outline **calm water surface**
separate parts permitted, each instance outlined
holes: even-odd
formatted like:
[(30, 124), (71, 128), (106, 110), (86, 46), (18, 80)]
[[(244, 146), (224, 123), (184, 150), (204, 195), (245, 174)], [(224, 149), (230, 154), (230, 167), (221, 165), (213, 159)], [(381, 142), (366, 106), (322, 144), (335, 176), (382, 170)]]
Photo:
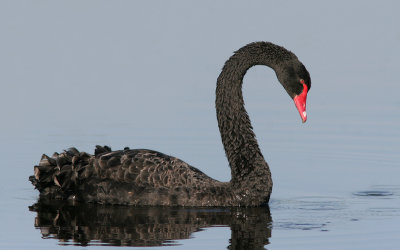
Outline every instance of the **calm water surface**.
[[(2, 160), (1, 204), (2, 223), (0, 248), (5, 249), (45, 249), (83, 247), (92, 249), (101, 246), (127, 246), (163, 248), (169, 246), (178, 249), (223, 249), (227, 247), (234, 249), (281, 249), (396, 249), (400, 242), (400, 186), (398, 181), (400, 161), (397, 153), (399, 133), (395, 124), (400, 122), (399, 117), (382, 116), (386, 129), (376, 130), (377, 122), (367, 120), (361, 116), (340, 129), (318, 117), (318, 107), (309, 122), (302, 128), (299, 120), (278, 122), (280, 126), (271, 125), (268, 133), (260, 133), (259, 124), (268, 122), (256, 118), (260, 113), (255, 102), (248, 101), (250, 115), (255, 117), (255, 129), (263, 149), (270, 148), (266, 155), (272, 169), (275, 185), (269, 208), (234, 208), (228, 209), (206, 208), (137, 208), (118, 206), (102, 206), (57, 202), (37, 201), (37, 191), (33, 190), (27, 180), (42, 152), (51, 153), (56, 147), (75, 145), (90, 152), (90, 145), (112, 142), (121, 148), (126, 139), (142, 143), (146, 140), (155, 145), (160, 141), (161, 147), (168, 148), (168, 144), (185, 144), (185, 136), (200, 144), (177, 154), (183, 159), (186, 153), (188, 160), (207, 167), (201, 168), (204, 172), (213, 174), (212, 168), (217, 168), (216, 178), (229, 179), (229, 173), (219, 141), (200, 129), (205, 135), (189, 135), (192, 131), (176, 131), (167, 137), (157, 128), (154, 135), (123, 138), (123, 134), (128, 133), (130, 128), (110, 122), (109, 126), (94, 132), (80, 133), (78, 125), (76, 130), (66, 127), (37, 129), (38, 133), (28, 130), (18, 132), (10, 130), (10, 134), (3, 133), (1, 142)], [(114, 126), (120, 126), (113, 139), (106, 131)], [(215, 147), (216, 150), (205, 149), (197, 155), (190, 151), (202, 150), (198, 148)], [(383, 111), (392, 108), (384, 104), (378, 104)], [(327, 105), (325, 109), (329, 111), (335, 107)], [(291, 130), (303, 132), (293, 135)], [(268, 143), (263, 142), (263, 138), (270, 138)], [(280, 112), (288, 112), (285, 106)], [(341, 115), (351, 116), (350, 112)]]

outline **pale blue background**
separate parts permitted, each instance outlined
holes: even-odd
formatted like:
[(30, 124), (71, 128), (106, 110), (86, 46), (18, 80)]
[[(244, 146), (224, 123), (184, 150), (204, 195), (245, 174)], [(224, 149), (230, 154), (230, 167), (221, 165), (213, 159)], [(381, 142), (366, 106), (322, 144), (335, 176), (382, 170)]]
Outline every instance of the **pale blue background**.
[[(399, 96), (400, 20), (399, 1), (124, 1), (0, 1), (0, 180), (1, 210), (0, 248), (26, 248), (20, 239), (24, 239), (28, 245), (37, 244), (37, 248), (57, 246), (55, 241), (41, 240), (39, 232), (33, 228), (34, 213), (28, 211), (27, 206), (32, 204), (38, 195), (27, 180), (42, 153), (51, 153), (72, 146), (92, 153), (95, 144), (106, 144), (117, 150), (125, 146), (133, 148), (150, 148), (179, 157), (218, 180), (230, 180), (230, 173), (220, 140), (214, 109), (216, 79), (223, 64), (233, 51), (250, 42), (262, 40), (279, 44), (294, 52), (310, 71), (313, 83), (308, 99), (308, 123), (302, 124), (293, 103), (277, 81), (273, 71), (264, 67), (254, 67), (245, 77), (244, 92), (246, 104), (264, 155), (271, 167), (274, 180), (273, 200), (281, 202), (304, 196), (338, 197), (346, 203), (347, 210), (332, 216), (331, 232), (320, 236), (313, 231), (280, 230), (279, 220), (287, 215), (271, 204), (273, 221), (277, 223), (272, 235), (270, 249), (289, 249), (293, 243), (296, 249), (321, 249), (333, 247), (329, 241), (342, 242), (341, 249), (370, 248), (394, 249), (399, 243), (400, 204), (399, 199), (400, 100)], [(348, 214), (359, 211), (352, 204), (352, 193), (373, 188), (381, 184), (396, 194), (391, 204), (365, 204), (360, 209), (367, 212), (359, 224), (346, 224)], [(395, 212), (388, 217), (369, 214), (371, 207), (392, 207)], [(221, 234), (218, 244), (226, 247), (230, 230), (215, 228)], [(342, 234), (358, 234), (349, 241)], [(190, 246), (192, 240), (186, 240), (183, 248)], [(195, 233), (195, 240), (203, 234)], [(377, 241), (366, 242), (371, 237)]]

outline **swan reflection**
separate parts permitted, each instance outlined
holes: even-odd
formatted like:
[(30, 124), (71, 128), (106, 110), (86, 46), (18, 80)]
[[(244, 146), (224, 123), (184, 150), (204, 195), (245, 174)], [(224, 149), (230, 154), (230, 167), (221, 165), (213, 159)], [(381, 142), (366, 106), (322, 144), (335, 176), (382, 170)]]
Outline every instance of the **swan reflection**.
[(37, 213), (35, 220), (35, 227), (40, 230), (44, 239), (58, 239), (60, 245), (78, 245), (82, 246), (93, 245), (136, 246), (164, 246), (177, 245), (176, 240), (187, 239), (191, 237), (192, 233), (200, 231), (205, 228), (215, 226), (229, 226), (231, 230), (231, 237), (228, 248), (233, 249), (263, 249), (271, 235), (271, 217), (268, 207), (248, 208), (189, 208), (167, 207), (145, 207), (111, 206), (91, 204), (74, 204), (70, 202), (53, 200), (49, 201), (41, 200), (28, 209)]

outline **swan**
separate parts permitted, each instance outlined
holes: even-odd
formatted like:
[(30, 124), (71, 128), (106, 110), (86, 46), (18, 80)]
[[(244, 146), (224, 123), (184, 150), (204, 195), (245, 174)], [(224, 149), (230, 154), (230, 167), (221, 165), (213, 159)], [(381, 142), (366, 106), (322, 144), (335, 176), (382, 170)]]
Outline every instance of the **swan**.
[(44, 154), (38, 165), (34, 166), (34, 174), (28, 178), (40, 193), (40, 199), (58, 199), (107, 204), (121, 204), (143, 206), (258, 206), (267, 205), (272, 191), (272, 181), (270, 169), (260, 150), (247, 113), (244, 106), (242, 91), (243, 78), (248, 69), (255, 65), (266, 65), (274, 70), (279, 81), (289, 95), (293, 100), (303, 122), (307, 121), (306, 106), (307, 94), (311, 86), (311, 80), (308, 71), (295, 54), (284, 48), (269, 42), (253, 42), (237, 50), (225, 63), (217, 80), (216, 95), (216, 113), (223, 146), (231, 169), (231, 181), (221, 182), (206, 175), (198, 169), (179, 159), (153, 150), (124, 148), (123, 150), (113, 151), (107, 146), (97, 146), (93, 155), (71, 148), (60, 153), (55, 153), (50, 157)]

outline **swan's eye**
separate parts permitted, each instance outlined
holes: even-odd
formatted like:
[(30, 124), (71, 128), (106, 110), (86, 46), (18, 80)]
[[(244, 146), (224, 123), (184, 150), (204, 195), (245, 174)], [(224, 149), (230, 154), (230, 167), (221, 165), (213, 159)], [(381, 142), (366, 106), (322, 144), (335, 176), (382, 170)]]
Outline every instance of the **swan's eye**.
[(300, 82), (302, 85), (306, 83), (305, 82), (304, 79), (300, 79)]

